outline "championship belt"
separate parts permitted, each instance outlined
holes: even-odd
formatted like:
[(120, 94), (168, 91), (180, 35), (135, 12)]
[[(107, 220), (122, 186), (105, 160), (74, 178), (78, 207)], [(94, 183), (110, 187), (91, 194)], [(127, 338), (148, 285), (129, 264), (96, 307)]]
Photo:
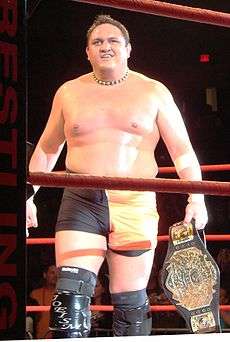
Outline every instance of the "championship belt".
[(176, 307), (178, 312), (184, 318), (191, 333), (210, 333), (221, 332), (219, 316), (219, 301), (220, 273), (217, 264), (209, 253), (206, 248), (205, 236), (203, 230), (199, 231), (194, 227), (194, 221), (186, 226), (183, 222), (176, 223), (169, 228), (169, 240), (167, 253), (162, 270), (162, 286), (167, 297)]

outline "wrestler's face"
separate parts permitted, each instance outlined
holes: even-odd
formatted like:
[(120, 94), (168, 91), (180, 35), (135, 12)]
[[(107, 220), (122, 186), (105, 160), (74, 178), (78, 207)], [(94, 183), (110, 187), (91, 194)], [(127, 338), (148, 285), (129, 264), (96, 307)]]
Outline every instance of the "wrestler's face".
[(100, 69), (103, 70), (110, 69), (112, 70), (116, 68), (123, 67), (127, 67), (127, 60), (130, 55), (131, 48), (130, 44), (126, 45), (125, 39), (120, 29), (113, 25), (105, 23), (98, 26), (93, 30), (89, 38), (88, 43), (86, 50), (87, 55), (90, 62), (94, 70)]
[(52, 265), (48, 268), (48, 269), (46, 273), (45, 272), (44, 277), (46, 280), (47, 285), (51, 286), (55, 286), (56, 285), (57, 277), (57, 270), (56, 266)]

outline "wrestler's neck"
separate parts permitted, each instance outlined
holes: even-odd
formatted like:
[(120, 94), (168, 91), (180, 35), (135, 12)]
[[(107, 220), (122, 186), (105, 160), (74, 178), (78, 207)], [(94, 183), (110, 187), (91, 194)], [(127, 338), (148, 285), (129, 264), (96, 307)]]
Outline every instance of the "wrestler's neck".
[(118, 69), (111, 68), (107, 68), (93, 69), (93, 72), (97, 79), (104, 81), (115, 81), (121, 79), (126, 75), (128, 68), (128, 67), (129, 66), (125, 65)]

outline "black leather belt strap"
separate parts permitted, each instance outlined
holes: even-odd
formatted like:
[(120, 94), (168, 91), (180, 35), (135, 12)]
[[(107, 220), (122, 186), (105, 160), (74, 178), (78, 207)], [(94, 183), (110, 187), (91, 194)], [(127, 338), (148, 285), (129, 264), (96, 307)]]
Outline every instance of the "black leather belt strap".
[(189, 330), (193, 333), (211, 333), (220, 332), (219, 307), (220, 274), (217, 264), (207, 250), (204, 231), (197, 231), (193, 222), (187, 225), (180, 221), (169, 228), (169, 240), (167, 254), (163, 265), (162, 274), (162, 286), (166, 295), (171, 302), (176, 306), (177, 310), (185, 320)]

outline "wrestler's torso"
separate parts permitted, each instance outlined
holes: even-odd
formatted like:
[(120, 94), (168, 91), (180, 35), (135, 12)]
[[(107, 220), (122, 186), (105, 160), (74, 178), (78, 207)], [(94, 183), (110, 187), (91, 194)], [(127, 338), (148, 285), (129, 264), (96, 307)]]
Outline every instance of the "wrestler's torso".
[(91, 82), (91, 75), (86, 75), (79, 79), (68, 82), (65, 86), (62, 104), (62, 111), (64, 119), (64, 130), (67, 143), (67, 149), (66, 166), (74, 172), (85, 173), (102, 176), (151, 177), (155, 176), (157, 172), (157, 167), (154, 155), (154, 151), (159, 138), (159, 133), (156, 122), (157, 112), (157, 106), (154, 95), (153, 87), (147, 78), (138, 78), (134, 72), (126, 81), (118, 85), (112, 86), (108, 86), (98, 85), (95, 81)]

